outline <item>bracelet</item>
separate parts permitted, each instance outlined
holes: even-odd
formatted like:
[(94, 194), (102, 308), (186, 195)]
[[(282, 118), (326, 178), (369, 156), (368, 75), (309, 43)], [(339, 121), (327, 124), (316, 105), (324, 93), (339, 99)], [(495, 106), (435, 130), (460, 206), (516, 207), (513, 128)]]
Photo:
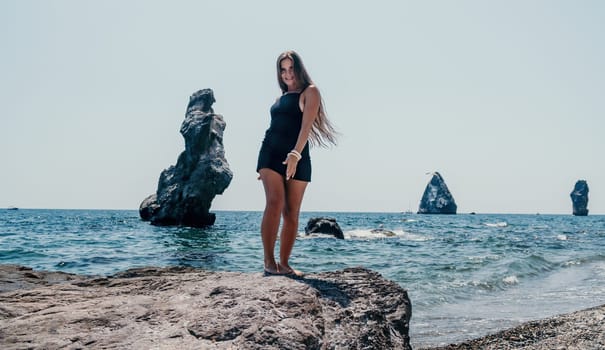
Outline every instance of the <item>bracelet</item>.
[(297, 151), (295, 149), (291, 150), (288, 154), (289, 155), (293, 155), (299, 162), (302, 159), (302, 155)]

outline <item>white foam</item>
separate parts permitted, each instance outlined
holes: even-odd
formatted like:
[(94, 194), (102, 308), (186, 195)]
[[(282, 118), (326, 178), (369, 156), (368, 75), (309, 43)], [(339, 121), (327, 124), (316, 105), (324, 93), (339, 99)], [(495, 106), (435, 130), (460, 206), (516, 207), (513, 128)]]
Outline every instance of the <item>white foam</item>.
[[(374, 239), (381, 238), (385, 238), (394, 237), (398, 236), (397, 232), (391, 231), (385, 231), (384, 233), (380, 232), (372, 232), (372, 230), (357, 229), (357, 230), (348, 231), (344, 233), (345, 239), (350, 238)], [(388, 232), (392, 232), (396, 235), (390, 236), (386, 233)]]
[(508, 225), (508, 223), (506, 222), (499, 222), (495, 223), (485, 223), (486, 226), (491, 227), (507, 227)]
[(403, 238), (410, 241), (428, 241), (432, 239), (433, 238), (429, 236), (425, 236), (411, 233), (401, 231), (404, 233), (400, 236)]
[[(431, 237), (411, 233), (400, 230), (385, 230), (382, 232), (375, 229), (358, 229), (344, 232), (343, 231), (344, 239), (378, 239), (399, 238), (411, 241), (427, 241), (431, 239)], [(299, 232), (296, 239), (335, 239), (334, 235), (317, 233), (306, 234), (303, 232)]]
[(491, 255), (475, 256), (471, 256), (467, 259), (474, 263), (482, 263), (488, 260), (499, 260), (501, 257), (497, 255), (493, 254), (489, 254)]
[(513, 284), (518, 284), (519, 282), (518, 278), (514, 275), (504, 277), (502, 281), (506, 284), (515, 285)]
[(305, 232), (299, 232), (297, 236), (297, 239), (318, 239), (316, 238), (323, 239), (336, 239), (336, 237), (330, 234), (315, 233), (307, 234), (303, 233)]
[(567, 240), (567, 236), (563, 234), (560, 234), (556, 236), (556, 239), (561, 241), (565, 241)]
[(344, 232), (345, 239), (375, 239), (396, 238), (401, 238), (412, 241), (425, 241), (430, 240), (430, 237), (423, 236), (406, 232), (402, 230), (386, 230), (383, 232), (374, 232), (370, 229), (359, 229), (355, 230)]

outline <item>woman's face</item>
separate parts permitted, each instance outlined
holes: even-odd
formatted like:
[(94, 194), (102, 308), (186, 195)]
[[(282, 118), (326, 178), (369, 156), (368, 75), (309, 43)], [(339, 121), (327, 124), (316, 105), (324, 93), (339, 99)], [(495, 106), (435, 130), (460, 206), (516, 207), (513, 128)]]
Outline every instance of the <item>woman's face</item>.
[(284, 83), (288, 88), (288, 90), (292, 90), (296, 89), (297, 85), (296, 77), (294, 72), (293, 63), (290, 58), (284, 58), (280, 63), (280, 74), (281, 78)]

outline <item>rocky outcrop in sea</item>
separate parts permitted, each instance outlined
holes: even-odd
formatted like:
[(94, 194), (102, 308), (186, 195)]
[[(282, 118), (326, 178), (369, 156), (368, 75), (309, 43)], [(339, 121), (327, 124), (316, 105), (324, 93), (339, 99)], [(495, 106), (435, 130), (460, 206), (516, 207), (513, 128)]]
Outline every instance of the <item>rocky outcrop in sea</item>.
[(185, 140), (185, 149), (178, 158), (176, 166), (171, 166), (163, 171), (160, 176), (156, 193), (149, 196), (142, 201), (139, 210), (141, 218), (155, 225), (178, 225), (196, 227), (213, 225), (215, 221), (215, 214), (209, 212), (214, 197), (218, 194), (222, 194), (231, 182), (233, 175), (226, 160), (223, 144), (223, 134), (226, 124), (221, 115), (213, 113), (212, 105), (215, 101), (212, 89), (203, 89), (193, 94), (190, 98), (185, 117), (180, 130)]
[(418, 214), (456, 214), (457, 210), (457, 206), (454, 199), (441, 175), (437, 172), (434, 172), (432, 177), (426, 187), (419, 205)]
[(89, 277), (56, 272), (44, 272), (13, 265), (0, 265), (0, 348), (5, 350), (20, 349), (96, 348), (101, 349), (379, 349), (410, 349), (409, 328), (412, 307), (406, 290), (375, 272), (362, 268), (349, 268), (339, 271), (310, 274), (300, 279), (278, 276), (264, 277), (259, 273), (214, 272), (184, 267), (132, 269), (109, 277)]
[(335, 218), (327, 217), (314, 217), (309, 219), (305, 228), (305, 232), (307, 235), (314, 234), (324, 234), (331, 235), (339, 239), (344, 239), (344, 235), (342, 230), (337, 222)]
[(574, 188), (570, 194), (572, 202), (573, 208), (573, 215), (578, 216), (588, 216), (588, 207), (587, 209), (588, 201), (588, 197), (589, 189), (586, 180), (578, 180), (575, 184)]

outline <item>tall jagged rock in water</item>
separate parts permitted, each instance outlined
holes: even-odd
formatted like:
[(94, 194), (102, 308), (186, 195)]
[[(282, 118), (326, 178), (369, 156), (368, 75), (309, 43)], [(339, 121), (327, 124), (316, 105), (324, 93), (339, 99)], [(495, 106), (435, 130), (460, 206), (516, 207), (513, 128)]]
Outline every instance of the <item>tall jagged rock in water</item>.
[(573, 209), (573, 215), (578, 216), (588, 216), (588, 207), (587, 209), (588, 201), (588, 195), (589, 189), (586, 180), (578, 180), (575, 184), (574, 188), (570, 195), (572, 201)]
[(194, 227), (200, 227), (214, 224), (215, 214), (209, 212), (212, 201), (217, 194), (222, 194), (231, 182), (233, 175), (225, 158), (223, 143), (223, 133), (226, 125), (221, 115), (213, 113), (212, 105), (215, 101), (212, 89), (203, 89), (193, 94), (190, 98), (185, 117), (180, 130), (185, 140), (185, 149), (178, 158), (176, 166), (171, 166), (161, 173), (156, 193), (144, 199), (140, 206), (139, 211), (141, 218), (155, 225), (178, 225)]
[(418, 214), (456, 214), (457, 208), (455, 201), (443, 179), (438, 172), (434, 172), (432, 177), (425, 190), (418, 209)]

